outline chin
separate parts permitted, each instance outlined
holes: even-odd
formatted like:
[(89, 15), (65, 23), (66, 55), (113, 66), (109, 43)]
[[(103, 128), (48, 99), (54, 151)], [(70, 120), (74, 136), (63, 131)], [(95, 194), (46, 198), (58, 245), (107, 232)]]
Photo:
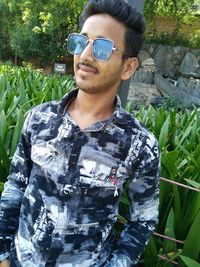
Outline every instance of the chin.
[(78, 87), (81, 91), (89, 93), (96, 93), (96, 88), (95, 86), (91, 86), (91, 82), (81, 81), (77, 79), (75, 80)]
[(97, 92), (95, 88), (96, 87), (88, 87), (80, 86), (78, 85), (79, 90), (80, 90), (88, 94), (96, 94)]

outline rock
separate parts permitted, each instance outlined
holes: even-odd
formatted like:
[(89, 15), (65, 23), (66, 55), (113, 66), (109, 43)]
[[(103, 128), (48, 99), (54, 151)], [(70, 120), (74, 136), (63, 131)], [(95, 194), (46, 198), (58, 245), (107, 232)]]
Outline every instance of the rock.
[(191, 76), (193, 77), (197, 77), (200, 78), (200, 77), (198, 77), (196, 71), (197, 73), (197, 71), (200, 66), (198, 62), (198, 60), (196, 56), (192, 53), (191, 52), (187, 52), (187, 53), (180, 67), (180, 73), (185, 76), (187, 77)]
[(154, 72), (153, 72), (150, 70), (146, 70), (142, 68), (138, 69), (132, 77), (132, 82), (138, 83), (153, 84), (154, 82)]
[(177, 81), (177, 85), (176, 83), (177, 88), (179, 88), (187, 93), (187, 94), (195, 96), (200, 98), (200, 80), (198, 79), (190, 79), (192, 78), (188, 79), (183, 77), (180, 77)]
[[(154, 44), (147, 44), (145, 43), (138, 57), (140, 63), (139, 67), (133, 76), (131, 84), (134, 88), (135, 92), (134, 99), (142, 102), (148, 101), (152, 102), (151, 94), (149, 89), (156, 88), (156, 91), (160, 89), (163, 95), (167, 97), (169, 96), (174, 98), (186, 107), (193, 107), (193, 105), (200, 106), (200, 49), (194, 49), (178, 46), (177, 47), (165, 46)], [(156, 96), (159, 101), (162, 96)], [(153, 97), (157, 93), (152, 93)]]
[(139, 67), (134, 74), (131, 81), (136, 82), (150, 84), (154, 84), (154, 80), (155, 64), (153, 59), (146, 51), (142, 50), (141, 50), (138, 56), (139, 62)]
[(143, 46), (143, 50), (147, 51), (152, 58), (154, 58), (157, 52), (162, 46), (157, 44), (146, 44), (146, 42)]
[(178, 72), (176, 68), (174, 63), (173, 62), (173, 54), (170, 47), (168, 46), (163, 46), (165, 47), (161, 47), (156, 54), (154, 59), (155, 61), (156, 66), (162, 74), (162, 75), (166, 77), (170, 77), (172, 78), (176, 77)]
[(147, 105), (147, 104), (155, 102), (156, 97), (157, 98), (161, 98), (162, 96), (162, 95), (155, 85), (149, 85), (142, 83), (138, 83), (131, 82), (129, 89), (128, 100), (131, 101), (135, 104), (135, 103), (138, 104)]
[(143, 69), (147, 70), (155, 71), (155, 64), (154, 60), (146, 51), (142, 50), (141, 50), (138, 56), (139, 61), (140, 65), (140, 67), (145, 68)]
[(200, 63), (200, 49), (191, 49), (190, 52), (194, 54), (197, 58)]
[(197, 77), (200, 78), (200, 67), (199, 67), (196, 72)]
[(200, 98), (194, 95), (189, 94), (180, 88), (172, 84), (169, 79), (164, 78), (161, 74), (157, 73), (155, 75), (155, 83), (160, 91), (162, 92), (164, 96), (169, 96), (176, 99), (186, 107), (188, 108), (192, 108), (194, 106), (192, 105), (200, 106)]

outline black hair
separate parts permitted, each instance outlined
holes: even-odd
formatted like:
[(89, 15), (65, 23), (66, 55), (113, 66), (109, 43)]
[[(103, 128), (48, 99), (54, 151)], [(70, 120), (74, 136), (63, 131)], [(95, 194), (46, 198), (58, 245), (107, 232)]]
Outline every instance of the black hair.
[(98, 14), (107, 14), (111, 16), (123, 24), (127, 29), (125, 36), (125, 53), (132, 57), (136, 57), (140, 50), (143, 43), (144, 37), (144, 32), (146, 27), (145, 24), (144, 17), (132, 7), (123, 0), (89, 0), (79, 18), (79, 25), (81, 29), (85, 22), (90, 16)]

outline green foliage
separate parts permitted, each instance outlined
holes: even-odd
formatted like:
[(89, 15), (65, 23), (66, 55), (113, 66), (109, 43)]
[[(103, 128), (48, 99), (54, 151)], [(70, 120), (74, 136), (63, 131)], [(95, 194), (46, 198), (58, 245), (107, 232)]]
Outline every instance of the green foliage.
[(182, 21), (188, 14), (191, 10), (192, 5), (194, 1), (192, 0), (159, 0), (158, 2), (157, 9), (157, 13), (158, 15), (175, 17), (176, 20), (178, 21)]
[[(188, 15), (191, 14), (191, 11), (194, 0), (146, 0), (145, 3), (145, 15), (148, 20), (155, 19), (155, 15), (166, 17), (170, 17), (174, 18), (177, 23), (177, 27), (179, 22), (185, 22), (188, 20)], [(190, 20), (192, 16), (192, 15), (189, 16)]]
[[(147, 22), (151, 29), (151, 32), (146, 35), (146, 42), (157, 43), (167, 45), (175, 45), (188, 46), (192, 48), (200, 48), (199, 34), (199, 30), (197, 28), (196, 33), (193, 23), (198, 20), (199, 16), (194, 11), (193, 13), (194, 0), (145, 0), (145, 9), (144, 11)], [(156, 25), (156, 21), (158, 17), (163, 18), (167, 18), (171, 19), (171, 21), (175, 22), (175, 26), (173, 30), (169, 32), (164, 31), (162, 32), (157, 32)], [(190, 25), (191, 30), (191, 34), (185, 34), (184, 28), (186, 24)]]
[[(69, 32), (73, 32), (79, 31), (78, 24), (78, 19), (79, 15), (82, 10), (86, 0), (62, 0), (38, 1), (28, 0), (14, 1), (0, 0), (0, 40), (1, 46), (0, 55), (0, 59), (7, 59), (14, 56), (26, 61), (35, 59), (39, 59), (39, 63), (43, 65), (54, 61), (61, 56), (66, 55), (65, 40)], [(200, 48), (199, 33), (198, 29), (192, 36), (182, 34), (182, 23), (191, 24), (197, 17), (196, 13), (192, 12), (192, 8), (193, 0), (145, 0), (145, 16), (149, 24), (155, 25), (157, 16), (164, 16), (172, 18), (176, 23), (175, 31), (172, 36), (165, 33), (157, 34), (156, 29), (151, 34), (147, 36), (147, 41), (167, 44), (172, 45), (176, 44)]]
[(1, 46), (0, 53), (0, 59), (2, 59), (7, 58), (9, 54), (11, 51), (10, 42), (9, 44), (10, 33), (12, 22), (12, 17), (10, 13), (8, 5), (6, 0), (1, 0), (0, 3), (0, 42)]
[(191, 35), (190, 42), (191, 46), (195, 48), (196, 46), (196, 48), (200, 48), (200, 30), (196, 30), (192, 36)]
[(145, 39), (147, 43), (157, 43), (163, 45), (167, 45), (176, 46), (178, 45), (188, 47), (197, 48), (198, 46), (198, 39), (196, 40), (193, 36), (191, 40), (188, 36), (186, 39), (186, 36), (182, 33), (181, 32), (174, 34), (175, 33), (162, 32), (158, 33), (156, 32), (152, 32), (154, 33), (150, 33), (145, 36)]
[[(7, 176), (8, 176), (10, 161), (13, 154), (16, 149), (20, 134), (27, 111), (33, 106), (47, 101), (59, 99), (71, 89), (74, 84), (72, 77), (54, 75), (46, 77), (42, 73), (33, 70), (29, 67), (13, 68), (9, 66), (0, 66), (0, 182), (4, 182)], [(2, 187), (0, 183), (0, 191)]]
[[(0, 65), (0, 192), (3, 188), (3, 183), (8, 175), (10, 162), (12, 156), (15, 151), (25, 116), (30, 108), (45, 101), (59, 99), (74, 86), (74, 80), (70, 77), (53, 75), (48, 77), (37, 71), (32, 70), (30, 67), (15, 68)], [(144, 252), (140, 266), (165, 267), (173, 267), (172, 260), (178, 262), (180, 267), (191, 266), (197, 266), (191, 264), (197, 264), (200, 259), (200, 233), (199, 229), (200, 215), (200, 193), (184, 188), (178, 187), (162, 180), (160, 186), (159, 224), (157, 225), (156, 232), (167, 235), (176, 239), (183, 240), (184, 244), (178, 243), (155, 236), (152, 236), (149, 243)], [(159, 141), (161, 152), (161, 176), (196, 188), (200, 188), (200, 119), (198, 109), (190, 110), (185, 110), (173, 109), (167, 110), (162, 107), (156, 109), (151, 106), (147, 109), (142, 108), (135, 112), (129, 102), (127, 108), (131, 112), (153, 132)], [(126, 184), (125, 191), (121, 199), (119, 221), (120, 221), (116, 227), (116, 232), (118, 236), (123, 228), (123, 225), (126, 220), (125, 216), (128, 210), (129, 200), (127, 193), (128, 184)], [(158, 255), (166, 257), (168, 261), (161, 260)]]
[[(189, 183), (191, 187), (199, 188), (200, 166), (200, 121), (198, 109), (190, 110), (184, 110), (177, 111), (177, 109), (166, 110), (162, 107), (157, 109), (150, 107), (146, 109), (143, 108), (134, 113), (156, 136), (160, 143), (161, 155), (161, 176), (177, 182), (185, 184)], [(200, 210), (200, 193), (179, 187), (161, 180), (160, 187), (160, 195), (159, 222), (156, 231), (162, 234), (181, 240), (185, 240), (185, 244), (181, 244), (155, 237), (152, 238), (144, 253), (144, 266), (148, 266), (147, 258), (149, 261), (148, 253), (155, 255), (157, 250), (159, 254), (168, 258), (168, 263), (155, 257), (151, 259), (156, 267), (167, 266), (174, 266), (170, 261), (172, 260), (179, 261), (179, 255), (189, 256), (192, 260), (198, 262), (200, 258), (200, 238), (199, 234)], [(182, 267), (185, 266), (182, 261), (178, 266)]]
[(188, 257), (184, 256), (180, 256), (181, 260), (187, 265), (185, 266), (192, 267), (200, 267), (200, 264), (197, 262)]
[(78, 17), (82, 9), (84, 2), (83, 0), (56, 0), (44, 1), (40, 0), (38, 1), (28, 0), (16, 1), (12, 0), (10, 1), (3, 1), (3, 4), (0, 4), (0, 16), (3, 11), (4, 17), (3, 15), (2, 29), (7, 29), (3, 42), (9, 46), (7, 53), (12, 49), (16, 56), (18, 56), (24, 60), (28, 60), (39, 57), (41, 63), (45, 64), (53, 61), (60, 56), (66, 55), (65, 40), (69, 32), (78, 31)]

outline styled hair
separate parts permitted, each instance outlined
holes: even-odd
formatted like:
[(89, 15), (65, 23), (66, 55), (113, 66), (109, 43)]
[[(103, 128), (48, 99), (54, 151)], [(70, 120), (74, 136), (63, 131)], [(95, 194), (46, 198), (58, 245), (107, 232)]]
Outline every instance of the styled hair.
[(126, 27), (125, 40), (125, 52), (131, 57), (136, 57), (140, 50), (144, 40), (144, 32), (146, 28), (144, 18), (140, 13), (136, 11), (136, 9), (127, 4), (124, 0), (89, 0), (79, 18), (79, 25), (81, 29), (85, 22), (90, 16), (98, 14), (107, 14), (111, 16), (121, 23)]

